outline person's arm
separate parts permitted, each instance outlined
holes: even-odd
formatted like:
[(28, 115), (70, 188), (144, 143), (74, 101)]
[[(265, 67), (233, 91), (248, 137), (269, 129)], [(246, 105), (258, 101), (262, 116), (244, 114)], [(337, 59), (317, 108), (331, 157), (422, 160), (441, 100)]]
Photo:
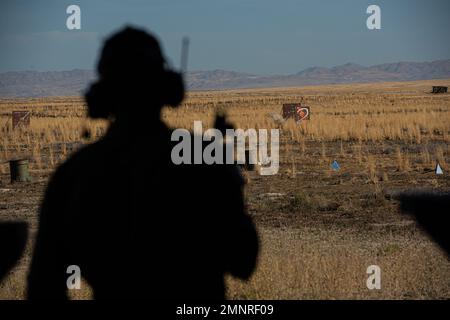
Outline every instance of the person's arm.
[[(257, 261), (259, 246), (259, 240), (255, 226), (251, 218), (246, 212), (243, 196), (243, 182), (242, 178), (237, 170), (231, 170), (229, 177), (229, 183), (222, 196), (226, 196), (223, 200), (224, 226), (225, 237), (226, 243), (224, 243), (225, 270), (234, 276), (243, 279), (248, 279), (254, 271)], [(234, 166), (230, 168), (236, 169)]]
[(35, 242), (32, 260), (28, 277), (28, 282), (27, 299), (67, 299), (66, 280), (67, 276), (66, 271), (67, 266), (64, 266), (64, 253), (61, 249), (62, 234), (64, 234), (62, 222), (63, 216), (65, 186), (68, 182), (63, 180), (63, 173), (61, 167), (55, 174), (48, 185), (40, 211), (39, 228)]

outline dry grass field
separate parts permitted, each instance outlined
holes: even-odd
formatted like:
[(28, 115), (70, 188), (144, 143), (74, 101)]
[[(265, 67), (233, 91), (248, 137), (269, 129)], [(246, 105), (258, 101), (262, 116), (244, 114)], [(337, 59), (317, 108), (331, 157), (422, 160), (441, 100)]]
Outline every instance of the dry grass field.
[[(228, 297), (233, 298), (256, 299), (450, 299), (450, 260), (420, 229), (412, 218), (399, 212), (397, 202), (391, 197), (396, 191), (423, 188), (450, 192), (450, 94), (430, 94), (432, 84), (450, 86), (449, 80), (391, 83), (338, 85), (281, 88), (190, 92), (181, 109), (164, 109), (163, 118), (170, 126), (192, 129), (194, 120), (203, 120), (204, 127), (211, 126), (217, 111), (224, 110), (236, 128), (280, 128), (280, 172), (273, 176), (261, 176), (253, 171), (244, 173), (247, 181), (245, 192), (249, 212), (256, 222), (261, 238), (262, 250), (257, 269), (248, 283), (228, 278)], [(33, 183), (10, 184), (7, 163), (0, 164), (0, 220), (25, 220), (29, 222), (32, 236), (36, 232), (38, 208), (48, 177), (57, 165), (83, 144), (91, 142), (103, 135), (107, 124), (103, 121), (86, 121), (84, 103), (78, 96), (34, 99), (0, 99), (0, 160), (29, 156)], [(26, 272), (31, 253), (32, 237), (21, 262), (0, 285), (0, 299), (24, 298)], [(311, 107), (311, 119), (298, 124), (291, 120), (284, 122), (278, 119), (283, 103), (297, 102), (303, 97), (305, 104)], [(382, 272), (382, 290), (369, 290), (366, 286), (366, 268), (371, 265), (380, 265)], [(31, 110), (31, 127), (12, 130), (10, 113), (14, 110)], [(85, 288), (72, 294), (74, 298), (89, 298), (89, 289)], [(438, 161), (445, 173), (438, 176), (433, 172)], [(330, 166), (336, 159), (342, 170), (334, 171)], [(82, 138), (85, 129), (91, 133), (90, 138)]]

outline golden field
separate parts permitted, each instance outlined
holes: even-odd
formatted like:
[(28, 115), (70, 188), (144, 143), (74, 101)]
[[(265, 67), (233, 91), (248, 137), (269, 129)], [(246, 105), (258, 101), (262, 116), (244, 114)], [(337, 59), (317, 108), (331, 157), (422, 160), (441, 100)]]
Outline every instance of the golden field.
[[(420, 229), (412, 218), (399, 212), (397, 202), (389, 195), (400, 190), (423, 188), (450, 191), (450, 94), (430, 94), (432, 84), (450, 86), (450, 79), (411, 82), (312, 86), (293, 88), (278, 88), (191, 92), (180, 108), (163, 110), (163, 118), (170, 126), (191, 129), (195, 120), (202, 120), (205, 127), (211, 126), (216, 112), (225, 111), (236, 128), (280, 128), (280, 172), (274, 176), (260, 176), (255, 172), (244, 172), (247, 182), (245, 193), (249, 213), (254, 219), (261, 236), (262, 250), (257, 269), (249, 282), (228, 279), (230, 298), (269, 299), (450, 299), (450, 260)], [(29, 156), (33, 183), (10, 184), (7, 163), (0, 164), (0, 195), (0, 220), (25, 220), (30, 223), (32, 234), (36, 231), (38, 208), (46, 182), (53, 169), (82, 144), (92, 142), (104, 133), (107, 125), (105, 121), (86, 120), (84, 101), (76, 96), (29, 99), (0, 99), (0, 160)], [(0, 285), (0, 299), (23, 298), (27, 265), (31, 254), (32, 238), (21, 262)], [(282, 103), (292, 103), (301, 100), (311, 108), (311, 120), (297, 124), (292, 120), (280, 121)], [(374, 263), (382, 268), (382, 290), (368, 290), (366, 286), (366, 268)], [(15, 110), (31, 110), (31, 127), (11, 130), (11, 113)], [(72, 293), (75, 298), (89, 298), (89, 289)], [(438, 161), (445, 174), (438, 176), (433, 172)], [(336, 159), (342, 170), (335, 172), (329, 167)], [(92, 133), (90, 138), (81, 138), (85, 129)]]

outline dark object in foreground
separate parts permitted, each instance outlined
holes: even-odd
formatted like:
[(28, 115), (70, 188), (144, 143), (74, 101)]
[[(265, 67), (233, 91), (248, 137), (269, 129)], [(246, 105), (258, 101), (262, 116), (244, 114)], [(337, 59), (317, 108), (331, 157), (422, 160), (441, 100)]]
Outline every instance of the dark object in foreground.
[(400, 201), (402, 210), (415, 216), (417, 221), (446, 252), (450, 255), (450, 236), (448, 230), (450, 223), (449, 215), (450, 199), (450, 194), (446, 193), (426, 192), (416, 192), (403, 193), (397, 197)]
[(27, 224), (24, 222), (5, 222), (0, 224), (0, 281), (15, 264), (21, 256), (25, 247), (27, 239), (28, 232), (27, 231)]

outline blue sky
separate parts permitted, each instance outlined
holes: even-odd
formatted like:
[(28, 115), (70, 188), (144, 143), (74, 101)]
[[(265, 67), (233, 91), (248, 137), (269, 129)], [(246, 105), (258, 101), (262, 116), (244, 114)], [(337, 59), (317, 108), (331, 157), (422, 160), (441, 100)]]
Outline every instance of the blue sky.
[[(291, 74), (312, 66), (332, 66), (351, 62), (367, 65), (401, 61), (428, 61), (450, 58), (450, 0), (392, 0), (388, 1), (344, 0), (184, 0), (131, 0), (127, 1), (107, 0), (66, 1), (62, 0), (1, 0), (0, 5), (0, 72), (27, 70), (48, 71), (52, 70), (91, 69), (95, 67), (102, 41), (112, 32), (127, 24), (143, 27), (155, 33), (161, 39), (164, 51), (175, 67), (179, 67), (181, 40), (184, 35), (190, 36), (189, 70), (222, 69), (261, 74)], [(75, 3), (81, 7), (81, 30), (67, 30), (66, 25), (66, 7)], [(381, 30), (369, 31), (366, 26), (366, 9), (371, 3), (381, 7)]]

